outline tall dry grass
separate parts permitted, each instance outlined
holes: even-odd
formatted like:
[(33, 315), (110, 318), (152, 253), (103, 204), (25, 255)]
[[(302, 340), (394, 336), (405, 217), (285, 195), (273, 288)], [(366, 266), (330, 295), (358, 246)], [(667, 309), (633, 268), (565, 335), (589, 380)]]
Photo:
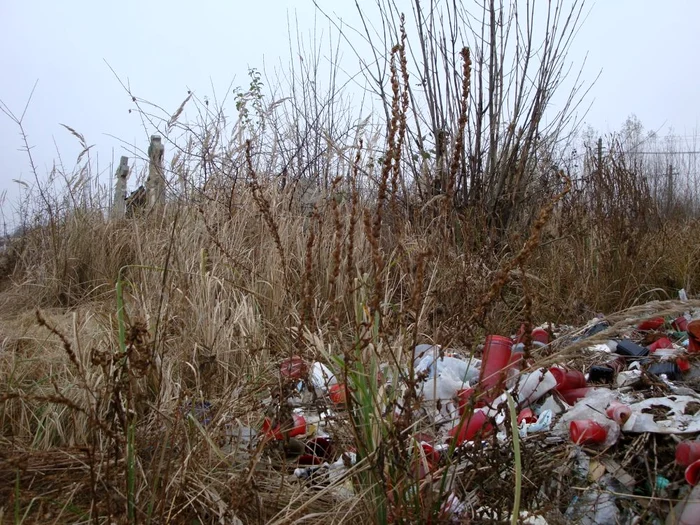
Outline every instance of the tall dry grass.
[[(414, 344), (428, 341), (473, 352), (486, 333), (511, 333), (523, 322), (581, 323), (599, 312), (613, 312), (648, 300), (674, 297), (680, 287), (694, 294), (699, 287), (700, 248), (692, 240), (700, 225), (690, 212), (666, 218), (641, 174), (624, 164), (622, 152), (614, 150), (582, 174), (561, 171), (533, 160), (544, 144), (509, 132), (503, 142), (491, 132), (491, 152), (482, 137), (475, 145), (467, 114), (474, 110), (468, 50), (455, 70), (453, 139), (444, 144), (443, 159), (411, 156), (410, 123), (420, 110), (412, 103), (406, 32), (400, 28), (396, 45), (389, 48), (388, 117), (384, 130), (364, 120), (339, 130), (320, 104), (308, 115), (310, 70), (292, 78), (293, 104), (274, 102), (265, 110), (257, 82), (237, 100), (249, 108), (232, 128), (222, 111), (189, 95), (175, 114), (161, 120), (143, 113), (171, 142), (168, 203), (119, 220), (107, 219), (103, 207), (79, 205), (67, 194), (39, 200), (33, 217), (7, 253), (0, 295), (0, 455), (0, 512), (10, 521), (103, 522), (115, 518), (133, 522), (288, 523), (298, 519), (316, 523), (441, 522), (445, 499), (451, 490), (468, 503), (477, 495), (505, 520), (513, 499), (512, 454), (494, 446), (488, 453), (472, 450), (442, 466), (439, 481), (428, 487), (415, 476), (414, 424), (429, 432), (409, 369)], [(354, 448), (360, 458), (346, 482), (315, 489), (290, 478), (289, 444), (246, 439), (247, 429), (259, 430), (265, 417), (288, 422), (290, 385), (279, 382), (278, 363), (294, 354), (329, 364), (352, 389), (346, 413), (329, 427), (340, 446)], [(566, 465), (566, 453), (533, 442), (523, 445), (521, 507), (560, 512), (570, 493), (539, 488), (557, 461)], [(483, 188), (478, 177), (468, 180), (464, 144), (492, 159)], [(445, 179), (428, 193), (414, 172)], [(185, 105), (196, 105), (198, 121), (179, 124)], [(380, 367), (396, 388), (380, 389), (374, 380)], [(328, 399), (306, 400), (309, 411), (327, 408)], [(207, 406), (207, 424), (196, 414)]]

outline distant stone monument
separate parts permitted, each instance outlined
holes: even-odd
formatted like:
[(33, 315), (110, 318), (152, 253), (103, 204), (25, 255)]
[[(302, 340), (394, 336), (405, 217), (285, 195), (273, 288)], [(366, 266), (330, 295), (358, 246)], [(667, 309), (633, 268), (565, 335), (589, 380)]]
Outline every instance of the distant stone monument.
[(115, 191), (112, 212), (113, 217), (118, 218), (124, 218), (126, 207), (126, 194), (127, 182), (130, 172), (128, 164), (128, 157), (122, 156), (118, 167), (115, 174), (116, 178)]
[(164, 152), (164, 147), (160, 135), (153, 135), (148, 149), (149, 163), (149, 174), (146, 183), (146, 188), (148, 196), (148, 203), (150, 207), (163, 203), (165, 195), (165, 181), (163, 168)]

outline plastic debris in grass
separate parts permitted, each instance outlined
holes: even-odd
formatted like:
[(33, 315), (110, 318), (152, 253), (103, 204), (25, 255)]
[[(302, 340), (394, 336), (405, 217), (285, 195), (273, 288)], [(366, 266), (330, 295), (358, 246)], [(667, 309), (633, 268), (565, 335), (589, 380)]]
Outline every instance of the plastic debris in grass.
[(631, 413), (629, 418), (622, 428), (624, 432), (640, 433), (645, 432), (663, 434), (687, 434), (700, 432), (700, 397), (673, 395), (671, 396), (649, 398), (630, 405)]

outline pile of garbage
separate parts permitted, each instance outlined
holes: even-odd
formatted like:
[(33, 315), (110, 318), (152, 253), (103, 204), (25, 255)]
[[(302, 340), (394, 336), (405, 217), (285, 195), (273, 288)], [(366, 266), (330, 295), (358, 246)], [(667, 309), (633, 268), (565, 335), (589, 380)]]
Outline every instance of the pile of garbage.
[[(512, 449), (514, 440), (525, 446), (533, 439), (567, 459), (556, 470), (572, 495), (565, 507), (545, 512), (530, 508), (520, 513), (521, 523), (635, 523), (700, 524), (700, 314), (692, 309), (677, 317), (651, 317), (619, 331), (603, 318), (596, 318), (580, 329), (547, 324), (527, 330), (524, 325), (512, 336), (488, 335), (473, 355), (425, 343), (413, 348), (413, 360), (404, 371), (413, 379), (401, 385), (387, 363), (377, 379), (382, 388), (414, 388), (421, 403), (410, 442), (413, 449), (405, 452), (418, 458), (418, 479), (427, 479), (445, 465), (459, 472), (469, 468), (470, 460), (459, 452), (468, 449), (472, 455), (491, 447)], [(246, 430), (249, 443), (281, 444), (294, 469), (289, 473), (301, 483), (336, 487), (338, 497), (351, 497), (354, 490), (350, 475), (359, 458), (351, 440), (333, 431), (351, 408), (352, 384), (348, 385), (325, 364), (293, 356), (278, 364), (282, 395), (269, 402), (268, 414), (258, 431)], [(444, 492), (442, 511), (451, 521), (459, 522), (489, 515), (476, 493), (460, 493), (457, 486)], [(537, 365), (548, 357), (560, 361), (545, 367)], [(399, 403), (386, 409), (400, 413), (404, 408)], [(656, 457), (645, 457), (652, 446)], [(554, 472), (543, 484), (553, 484)], [(566, 348), (580, 348), (573, 356)], [(517, 436), (513, 436), (513, 422), (517, 422)]]

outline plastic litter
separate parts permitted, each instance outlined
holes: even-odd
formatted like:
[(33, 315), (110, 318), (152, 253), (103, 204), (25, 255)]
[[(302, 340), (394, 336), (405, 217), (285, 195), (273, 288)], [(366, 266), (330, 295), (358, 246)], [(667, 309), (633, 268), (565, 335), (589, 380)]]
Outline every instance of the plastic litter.
[(620, 512), (615, 502), (615, 497), (609, 491), (605, 490), (604, 477), (599, 486), (594, 486), (585, 492), (580, 496), (575, 498), (567, 510), (565, 516), (569, 522), (584, 525), (590, 525), (613, 524), (620, 523)]
[[(603, 388), (597, 388), (592, 390), (587, 397), (581, 399), (570, 409), (564, 413), (555, 427), (561, 432), (571, 432), (570, 423), (574, 421), (593, 421), (605, 429), (606, 434), (602, 443), (606, 446), (613, 445), (619, 439), (620, 433), (620, 425), (613, 420), (607, 417), (605, 411), (612, 401), (616, 400), (616, 393), (610, 390)], [(593, 434), (598, 436), (601, 434)]]
[(589, 419), (587, 420), (576, 420), (571, 422), (569, 428), (570, 436), (573, 443), (580, 445), (595, 445), (604, 443), (607, 437), (607, 431), (601, 424)]
[(554, 414), (551, 410), (544, 410), (539, 415), (536, 421), (533, 423), (528, 424), (526, 420), (522, 422), (519, 427), (519, 433), (520, 437), (524, 438), (529, 434), (541, 432), (550, 430), (552, 426)]
[(621, 355), (628, 357), (636, 358), (643, 357), (649, 355), (649, 349), (639, 345), (631, 341), (627, 340), (619, 341), (618, 340), (615, 352)]
[(647, 347), (651, 353), (653, 353), (660, 349), (668, 349), (673, 348), (673, 343), (669, 338), (665, 337), (661, 337), (648, 346)]
[(628, 420), (631, 415), (632, 411), (629, 406), (624, 404), (617, 401), (612, 401), (606, 410), (606, 415), (617, 423), (623, 425)]
[(302, 379), (308, 372), (308, 366), (302, 357), (294, 356), (283, 361), (280, 365), (280, 374), (283, 379)]
[[(675, 395), (674, 396), (650, 398), (630, 405), (632, 412), (622, 431), (638, 433), (646, 432), (664, 434), (686, 434), (700, 432), (700, 412), (692, 414), (693, 410), (687, 410), (689, 403), (698, 404), (699, 400), (695, 397)], [(664, 417), (660, 415), (660, 411), (665, 411)]]
[[(407, 441), (407, 466), (424, 488), (431, 484), (435, 473), (454, 467), (454, 459), (462, 470), (473, 468), (473, 455), (500, 447), (512, 447), (506, 391), (516, 401), (518, 432), (526, 451), (563, 444), (576, 453), (573, 470), (570, 459), (562, 465), (564, 479), (575, 478), (578, 489), (564, 516), (565, 521), (579, 523), (633, 523), (639, 510), (632, 498), (622, 506), (615, 503), (621, 493), (677, 499), (690, 492), (700, 499), (700, 441), (682, 441), (675, 450), (677, 465), (649, 476), (641, 477), (639, 465), (622, 460), (623, 448), (634, 442), (634, 436), (621, 440), (621, 434), (649, 433), (682, 435), (700, 434), (700, 364), (691, 352), (700, 352), (700, 336), (691, 330), (700, 325), (700, 311), (681, 316), (655, 317), (610, 332), (611, 340), (579, 348), (578, 354), (557, 351), (576, 339), (566, 334), (575, 330), (548, 325), (531, 330), (530, 348), (534, 356), (564, 356), (568, 361), (550, 361), (547, 368), (532, 369), (537, 359), (525, 361), (525, 328), (512, 338), (492, 334), (485, 339), (480, 360), (433, 344), (416, 345), (412, 355), (419, 404)], [(299, 403), (308, 412), (294, 411), (289, 419), (281, 422), (266, 418), (259, 436), (251, 428), (247, 440), (249, 449), (269, 439), (299, 466), (293, 473), (298, 479), (321, 485), (339, 481), (333, 493), (351, 495), (355, 489), (346, 473), (354, 461), (349, 452), (342, 454), (335, 434), (336, 422), (348, 417), (347, 396), (349, 391), (328, 366), (318, 362), (308, 365), (298, 355), (282, 360), (279, 373), (287, 394), (294, 389), (286, 404)], [(448, 486), (441, 503), (442, 519), (448, 522), (469, 519), (476, 509), (492, 512), (478, 504), (479, 493), (466, 494), (463, 501)], [(407, 372), (391, 364), (383, 364), (378, 378), (380, 398), (394, 387), (404, 388), (398, 374)], [(674, 507), (670, 524), (699, 523), (700, 504), (692, 502)], [(584, 330), (580, 339), (597, 335), (611, 326), (598, 318)], [(547, 524), (544, 516), (520, 512), (521, 522)], [(403, 416), (402, 407), (386, 403), (381, 412)], [(455, 445), (461, 449), (447, 462), (444, 454)], [(669, 438), (658, 438), (659, 447), (676, 446)], [(315, 405), (308, 390), (315, 391), (321, 402)], [(502, 520), (504, 509), (491, 509)], [(552, 522), (559, 522), (563, 515), (557, 513)], [(289, 413), (270, 409), (266, 414)], [(272, 393), (264, 403), (278, 399)], [(332, 409), (323, 399), (335, 404)]]
[(482, 363), (480, 371), (479, 382), (483, 388), (487, 393), (487, 398), (492, 398), (496, 396), (491, 393), (501, 387), (505, 381), (505, 377), (503, 371), (510, 362), (513, 343), (511, 339), (502, 336), (494, 335), (486, 336), (483, 353)]
[(557, 391), (562, 392), (568, 390), (582, 388), (586, 386), (586, 378), (582, 372), (575, 370), (568, 370), (558, 367), (553, 367), (548, 370), (556, 377), (557, 385), (556, 387)]
[(692, 463), (686, 468), (685, 473), (685, 478), (688, 483), (693, 486), (697, 485), (700, 481), (700, 460), (696, 460), (696, 461)]
[(324, 395), (328, 390), (329, 386), (336, 384), (337, 380), (331, 370), (325, 365), (319, 362), (314, 362), (311, 369), (311, 383), (315, 390), (317, 395), (320, 396)]
[(678, 365), (674, 362), (663, 362), (652, 364), (646, 371), (651, 374), (659, 377), (664, 376), (669, 380), (677, 380), (682, 377), (682, 373)]
[(449, 435), (450, 439), (455, 439), (455, 444), (459, 446), (465, 442), (473, 440), (480, 433), (482, 437), (490, 432), (493, 428), (489, 422), (488, 417), (483, 409), (477, 409), (470, 415), (461, 420), (450, 430)]
[(683, 441), (677, 445), (676, 449), (675, 458), (677, 464), (683, 467), (686, 467), (700, 458), (700, 441)]

